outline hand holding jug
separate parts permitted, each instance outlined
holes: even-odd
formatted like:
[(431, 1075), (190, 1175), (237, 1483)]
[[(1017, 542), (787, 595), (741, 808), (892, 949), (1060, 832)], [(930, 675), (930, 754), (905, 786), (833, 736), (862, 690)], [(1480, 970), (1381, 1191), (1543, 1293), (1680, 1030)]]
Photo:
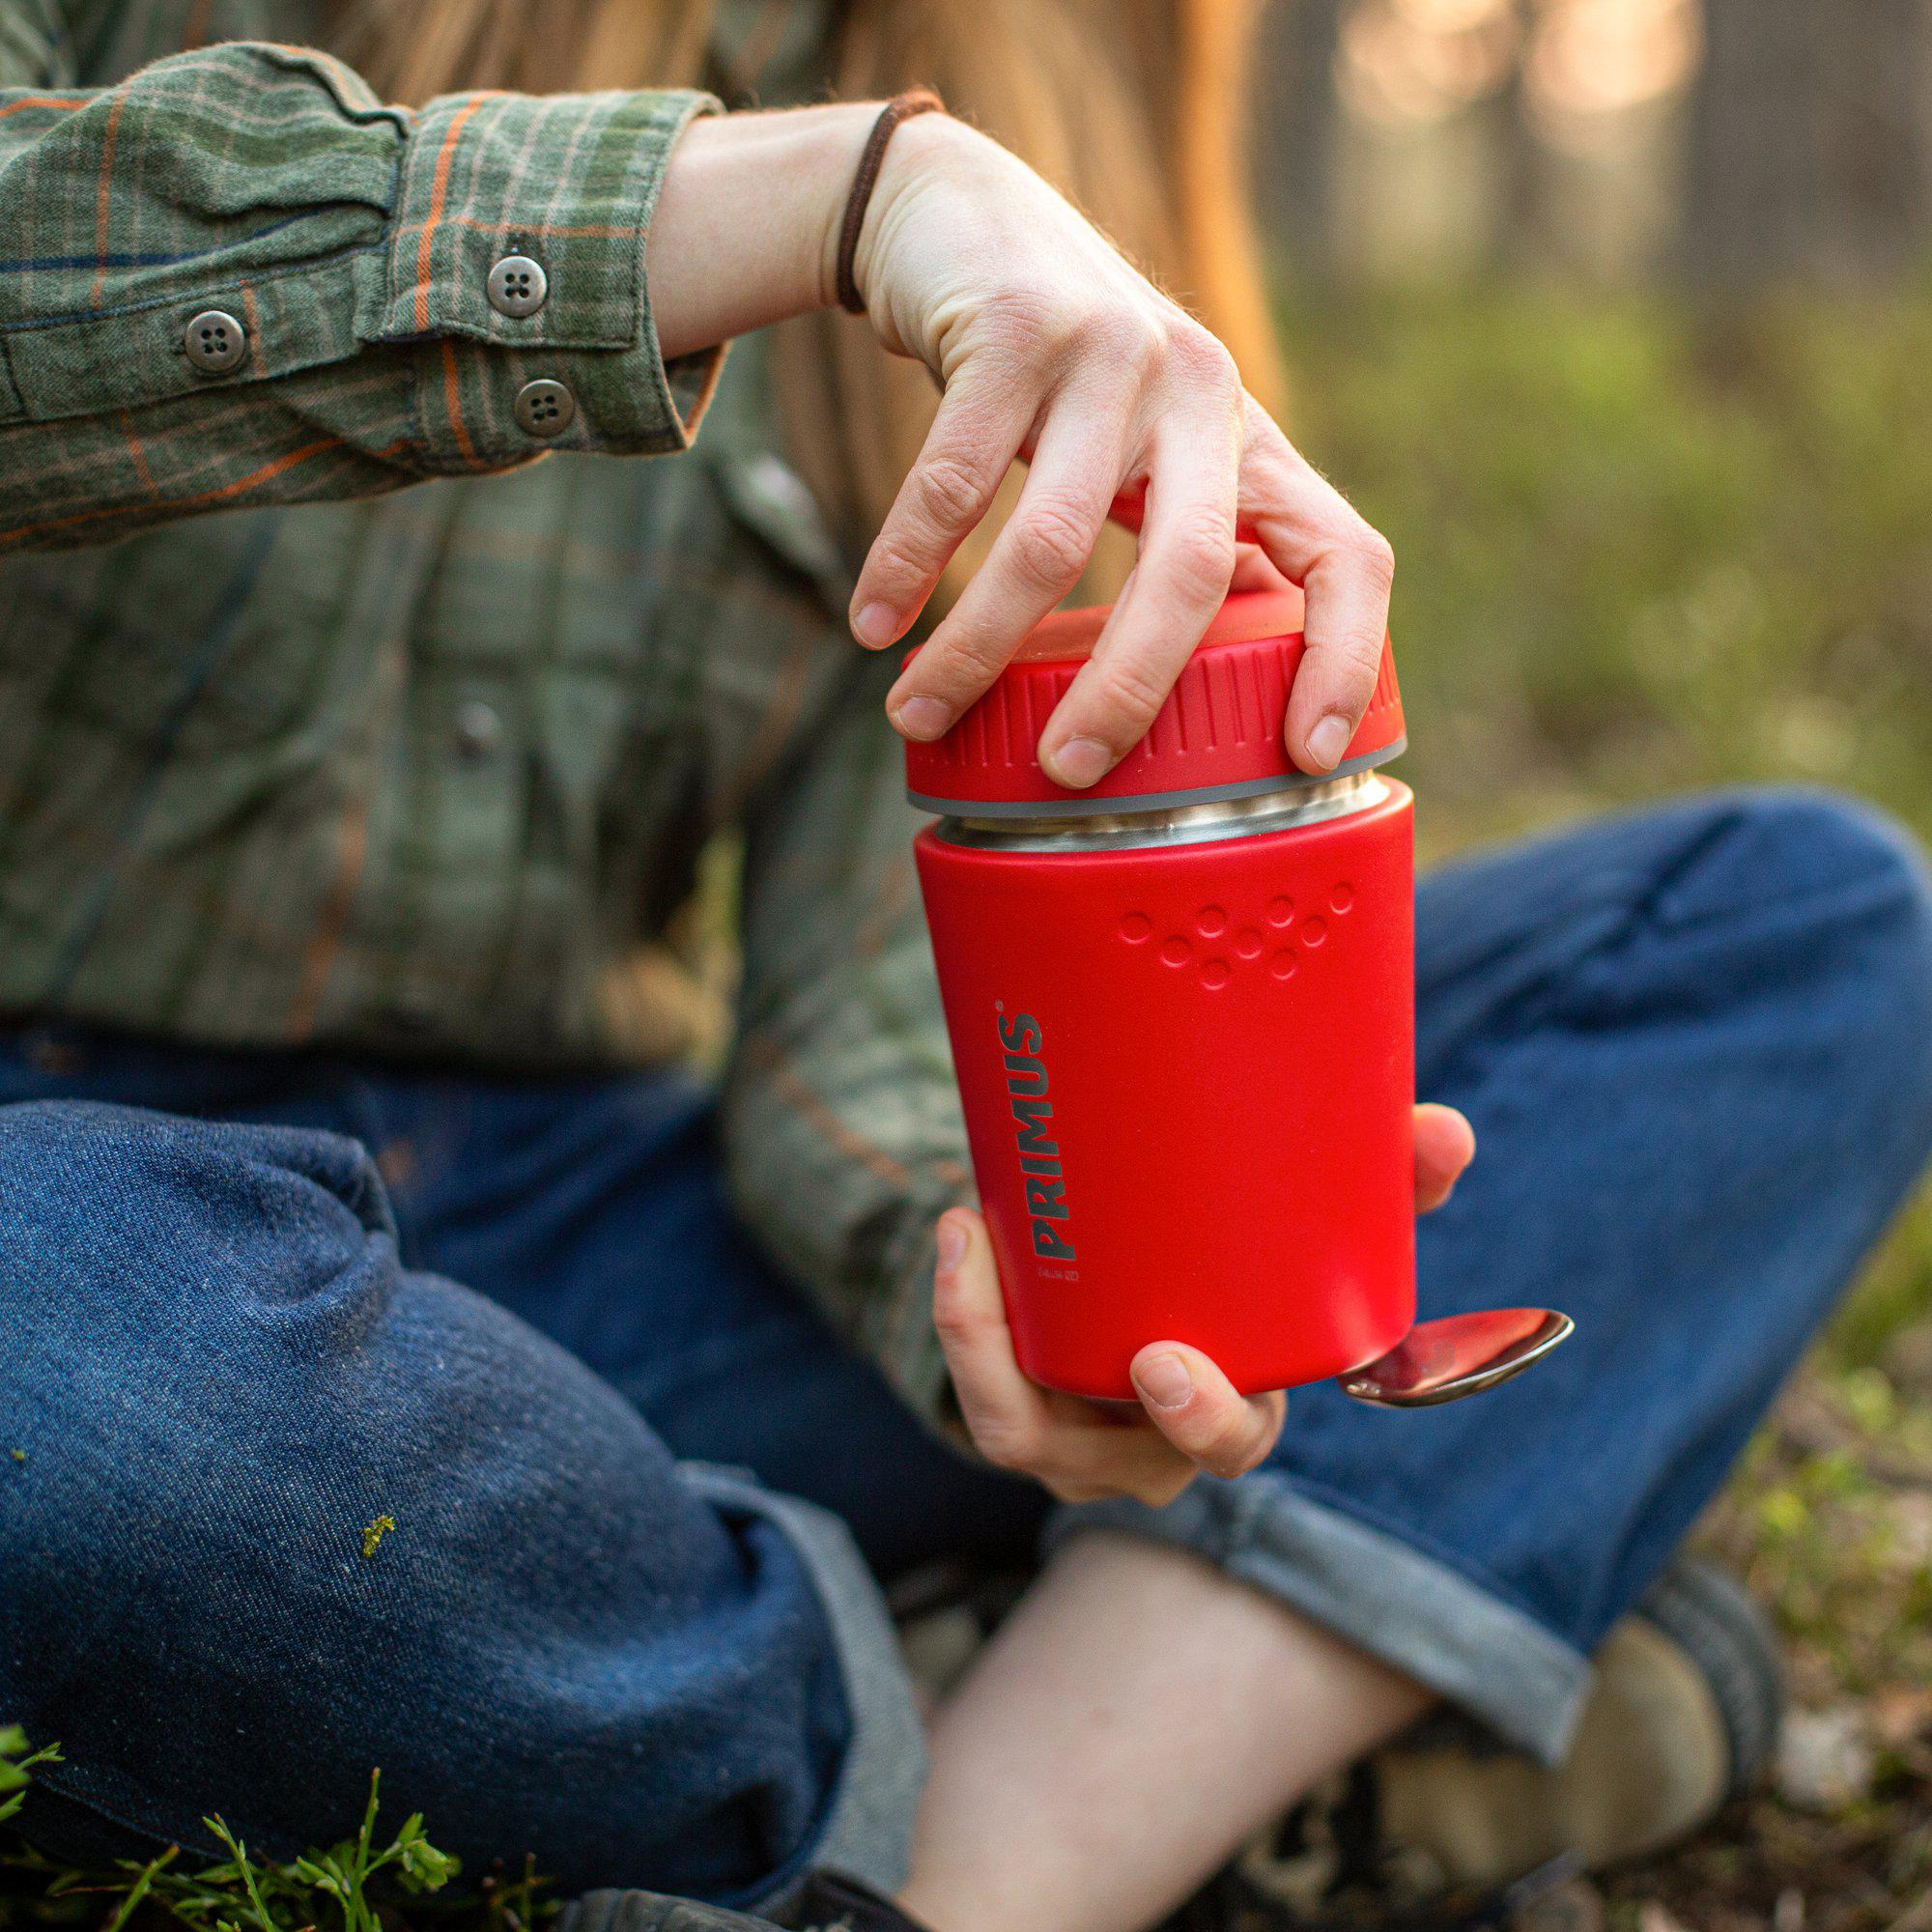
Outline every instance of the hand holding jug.
[(1045, 1386), (1110, 1401), (1133, 1397), (1127, 1364), (1148, 1342), (1173, 1339), (1202, 1350), (1244, 1394), (1336, 1378), (1351, 1398), (1393, 1407), (1431, 1405), (1496, 1385), (1558, 1345), (1571, 1324), (1548, 1310), (1486, 1311), (1414, 1324), (1412, 795), (1381, 771), (1406, 742), (1391, 656), (1356, 737), (1333, 771), (1313, 779), (1289, 763), (1279, 725), (1303, 650), (1295, 593), (1233, 595), (1189, 661), (1144, 741), (1094, 788), (1070, 793), (1046, 779), (1035, 756), (1039, 728), (1098, 637), (1104, 610), (1049, 617), (988, 693), (943, 740), (906, 748), (910, 794), (940, 818), (915, 844), (974, 1161), (1021, 1368)]

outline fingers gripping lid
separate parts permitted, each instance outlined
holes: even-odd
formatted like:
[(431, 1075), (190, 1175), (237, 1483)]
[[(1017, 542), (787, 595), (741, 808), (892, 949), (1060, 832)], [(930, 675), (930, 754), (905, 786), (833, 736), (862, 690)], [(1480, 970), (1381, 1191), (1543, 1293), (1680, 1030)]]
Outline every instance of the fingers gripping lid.
[(1037, 759), (1038, 735), (1101, 633), (1110, 606), (1055, 613), (1040, 624), (988, 692), (939, 741), (906, 745), (907, 794), (929, 810), (986, 817), (1079, 814), (1182, 805), (1281, 790), (1387, 762), (1405, 749), (1406, 727), (1391, 648), (1384, 646), (1377, 686), (1361, 724), (1334, 774), (1305, 774), (1289, 758), (1282, 730), (1291, 687), (1305, 652), (1299, 591), (1236, 593), (1226, 601), (1141, 742), (1099, 782), (1083, 792), (1065, 789), (1048, 779)]

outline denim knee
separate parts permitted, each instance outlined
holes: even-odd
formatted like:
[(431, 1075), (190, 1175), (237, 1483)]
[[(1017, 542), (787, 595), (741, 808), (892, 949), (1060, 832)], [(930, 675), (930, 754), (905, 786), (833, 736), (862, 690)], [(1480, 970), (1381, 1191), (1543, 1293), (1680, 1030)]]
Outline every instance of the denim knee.
[(22, 1340), (58, 1323), (64, 1352), (110, 1345), (115, 1362), (219, 1334), (232, 1344), (251, 1321), (272, 1331), (278, 1319), (323, 1296), (344, 1306), (379, 1288), (395, 1260), (393, 1232), (381, 1183), (365, 1151), (354, 1141), (323, 1132), (197, 1122), (135, 1109), (80, 1102), (34, 1102), (0, 1108), (0, 1294), (9, 1289), (9, 1330)]
[(909, 1820), (918, 1734), (882, 1607), (847, 1544), (752, 1490), (682, 1472), (630, 1406), (581, 1364), (479, 1294), (399, 1265), (382, 1188), (355, 1144), (327, 1134), (201, 1123), (122, 1109), (38, 1103), (0, 1112), (0, 1717), (65, 1745), (67, 1758), (23, 1818), (49, 1848), (107, 1849), (85, 1831), (208, 1848), (199, 1820), (217, 1810), (260, 1848), (284, 1858), (354, 1827), (372, 1772), (474, 1870), (529, 1853), (565, 1891), (614, 1884), (753, 1902), (801, 1861), (822, 1853), (890, 1885)]
[(1829, 921), (1832, 908), (1877, 915), (1875, 923), (1902, 944), (1893, 964), (1916, 986), (1932, 942), (1932, 888), (1921, 850), (1910, 832), (1860, 799), (1820, 790), (1787, 788), (1720, 794), (1704, 809), (1702, 834), (1659, 895), (1656, 909), (1662, 923), (1674, 925), (1739, 914), (1774, 915), (1782, 907), (1823, 912)]
[[(102, 1717), (91, 1763), (79, 1762), (86, 1744), (70, 1736), (72, 1769), (58, 1779), (83, 1790), (95, 1810), (138, 1832), (173, 1835), (177, 1821), (152, 1817), (141, 1760), (149, 1747), (143, 1698), (158, 1650), (188, 1637), (175, 1613), (241, 1587), (250, 1543), (264, 1562), (279, 1532), (299, 1536), (303, 1511), (293, 1499), (263, 1510), (278, 1483), (316, 1469), (319, 1406), (304, 1400), (305, 1365), (351, 1352), (389, 1293), (397, 1270), (380, 1187), (355, 1144), (319, 1133), (227, 1127), (95, 1103), (38, 1102), (0, 1107), (0, 1715), (43, 1728), (76, 1726), (75, 1684), (105, 1678), (104, 1694), (84, 1700)], [(258, 1419), (277, 1417), (289, 1438), (270, 1463)], [(231, 1632), (245, 1644), (246, 1617), (236, 1617)]]
[(1932, 880), (1918, 841), (1902, 826), (1864, 803), (1823, 791), (1789, 789), (1732, 794), (1713, 803), (1707, 833), (1660, 891), (1652, 907), (1653, 928), (1674, 952), (1679, 974), (1697, 979), (1710, 1005), (1773, 999), (1794, 1017), (1793, 1052), (1806, 1051), (1841, 1108), (1862, 1110), (1871, 1126), (1873, 1157), (1891, 1148), (1907, 1179), (1932, 1149)]

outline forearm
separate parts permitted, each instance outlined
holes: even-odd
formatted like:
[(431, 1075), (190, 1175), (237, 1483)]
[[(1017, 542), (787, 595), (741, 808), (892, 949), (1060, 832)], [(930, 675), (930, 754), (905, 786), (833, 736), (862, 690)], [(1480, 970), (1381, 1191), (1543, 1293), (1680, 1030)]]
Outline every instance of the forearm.
[(675, 358), (830, 303), (838, 223), (877, 105), (862, 101), (784, 111), (712, 117), (693, 124), (680, 138), (668, 163), (647, 242), (647, 278), (661, 350)]
[[(640, 455), (682, 446), (705, 385), (691, 361), (743, 334), (830, 301), (838, 224), (876, 104), (691, 119), (692, 96), (580, 97), (583, 138), (571, 141), (562, 105), (508, 97), (456, 97), (412, 115), (380, 106), (346, 71), (319, 54), (237, 44), (200, 62), (158, 62), (118, 91), (48, 96), (0, 71), (9, 122), (0, 149), (0, 184), (27, 207), (65, 208), (72, 179), (121, 167), (121, 150), (164, 156), (113, 198), (134, 256), (191, 255), (161, 291), (152, 270), (86, 269), (21, 279), (0, 315), (17, 399), (0, 373), (0, 549), (88, 541), (221, 504), (373, 494), (439, 473), (506, 467), (560, 445)], [(196, 85), (231, 95), (236, 115), (275, 98), (285, 120), (298, 115), (313, 159), (248, 168), (210, 153), (189, 98)], [(628, 173), (585, 165), (577, 184), (498, 160), (551, 124), (557, 168), (581, 151), (633, 150)], [(182, 318), (201, 308), (232, 316), (243, 356), (230, 367), (198, 367), (183, 352)], [(487, 294), (491, 267), (505, 253), (534, 254), (548, 285), (537, 309), (507, 311)], [(558, 430), (521, 422), (515, 399), (531, 378), (552, 378), (571, 391), (572, 414)], [(27, 444), (50, 422), (70, 451), (62, 474), (84, 482), (54, 497)], [(228, 171), (208, 207), (150, 187)], [(271, 219), (292, 183), (314, 197), (293, 222)], [(527, 211), (510, 185), (526, 178), (543, 186)], [(461, 179), (471, 205), (452, 206), (443, 185)], [(50, 259), (68, 245), (58, 233), (37, 248)], [(147, 465), (125, 456), (130, 424)]]

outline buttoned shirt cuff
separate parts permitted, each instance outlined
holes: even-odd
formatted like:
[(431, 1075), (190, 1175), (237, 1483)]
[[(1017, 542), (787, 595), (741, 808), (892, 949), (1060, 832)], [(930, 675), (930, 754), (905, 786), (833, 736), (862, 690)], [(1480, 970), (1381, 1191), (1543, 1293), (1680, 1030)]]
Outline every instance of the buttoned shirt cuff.
[[(666, 362), (660, 352), (645, 274), (645, 241), (668, 155), (690, 119), (720, 107), (707, 93), (672, 90), (538, 97), (479, 93), (437, 99), (415, 115), (403, 154), (387, 247), (368, 260), (358, 292), (357, 331), (362, 340), (407, 348), (417, 357), (412, 440), (433, 467), (456, 469), (511, 466), (552, 447), (652, 455), (688, 447), (717, 377), (723, 347)], [(526, 257), (542, 270), (543, 299), (526, 314), (510, 313), (491, 296), (492, 270), (510, 256)], [(561, 386), (561, 408), (533, 413), (525, 391), (535, 382)]]

